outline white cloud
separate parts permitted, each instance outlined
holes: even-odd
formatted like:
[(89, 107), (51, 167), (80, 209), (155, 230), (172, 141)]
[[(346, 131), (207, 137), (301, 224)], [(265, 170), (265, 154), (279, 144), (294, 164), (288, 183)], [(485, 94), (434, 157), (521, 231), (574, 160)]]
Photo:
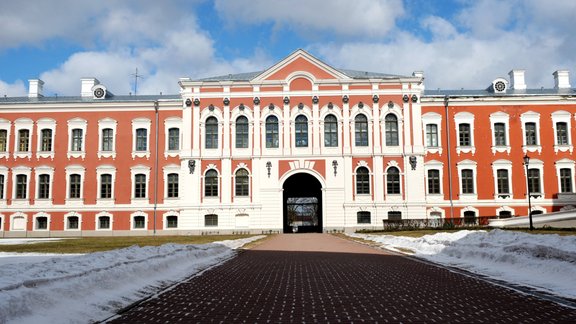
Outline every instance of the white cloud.
[(18, 80), (13, 83), (7, 83), (1, 80), (0, 81), (0, 99), (1, 101), (1, 97), (7, 96), (11, 97), (26, 96), (27, 94), (27, 89), (23, 81), (19, 80)]

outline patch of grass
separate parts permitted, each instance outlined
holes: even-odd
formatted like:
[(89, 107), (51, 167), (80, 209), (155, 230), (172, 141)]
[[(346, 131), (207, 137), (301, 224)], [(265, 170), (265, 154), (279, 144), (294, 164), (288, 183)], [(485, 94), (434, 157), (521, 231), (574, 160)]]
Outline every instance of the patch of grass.
[(52, 241), (30, 244), (0, 245), (0, 252), (21, 252), (44, 253), (87, 253), (114, 250), (135, 245), (141, 246), (159, 246), (167, 243), (186, 244), (201, 244), (210, 243), (215, 241), (230, 240), (246, 238), (254, 235), (207, 235), (205, 236), (146, 236), (124, 237), (97, 237), (67, 238), (60, 241)]

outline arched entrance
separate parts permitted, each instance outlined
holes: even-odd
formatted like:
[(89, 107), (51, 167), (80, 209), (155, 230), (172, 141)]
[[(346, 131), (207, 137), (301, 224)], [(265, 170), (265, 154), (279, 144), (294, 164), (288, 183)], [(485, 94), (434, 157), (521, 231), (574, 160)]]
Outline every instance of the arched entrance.
[(306, 173), (298, 173), (289, 177), (283, 184), (283, 223), (284, 233), (292, 233), (296, 226), (298, 232), (322, 232), (322, 184), (313, 176)]

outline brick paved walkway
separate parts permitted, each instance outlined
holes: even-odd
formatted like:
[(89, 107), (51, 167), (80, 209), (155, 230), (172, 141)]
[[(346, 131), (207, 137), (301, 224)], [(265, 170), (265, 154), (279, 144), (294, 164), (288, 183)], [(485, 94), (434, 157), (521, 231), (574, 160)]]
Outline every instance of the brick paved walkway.
[(576, 322), (576, 310), (559, 305), (427, 264), (371, 248), (326, 234), (299, 234), (295, 235), (278, 235), (250, 250), (242, 252), (235, 258), (138, 306), (113, 321), (113, 323), (146, 323), (269, 322), (404, 322), (469, 323), (473, 322), (512, 323)]

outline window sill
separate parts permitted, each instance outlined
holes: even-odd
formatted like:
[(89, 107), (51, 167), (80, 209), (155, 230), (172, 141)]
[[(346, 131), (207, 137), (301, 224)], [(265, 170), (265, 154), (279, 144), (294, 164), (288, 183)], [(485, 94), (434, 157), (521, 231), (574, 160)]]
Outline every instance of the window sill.
[(573, 146), (571, 145), (555, 145), (554, 148), (555, 153), (562, 152), (568, 152), (573, 153)]
[(437, 154), (442, 154), (442, 148), (440, 147), (425, 147), (425, 151), (426, 153)]
[(507, 152), (509, 155), (511, 151), (511, 147), (509, 146), (492, 146), (492, 150), (493, 154), (496, 154), (496, 152), (501, 153)]
[(99, 159), (104, 158), (110, 158), (110, 157), (114, 159), (116, 158), (116, 152), (114, 151), (98, 151), (98, 157)]
[(84, 152), (69, 151), (67, 154), (67, 158), (70, 160), (72, 158), (82, 158), (83, 161), (85, 158), (86, 153)]
[(36, 153), (36, 157), (37, 159), (44, 158), (51, 158), (49, 159), (54, 160), (55, 153), (51, 151), (49, 152), (40, 152)]
[(523, 145), (522, 147), (524, 155), (525, 154), (528, 152), (533, 152), (531, 153), (537, 152), (540, 154), (541, 154), (542, 148), (542, 146), (538, 145)]
[(475, 147), (471, 146), (457, 146), (456, 149), (457, 154), (459, 155), (462, 153), (472, 153), (472, 155), (474, 155), (476, 150)]
[(14, 154), (14, 159), (23, 158), (28, 158), (29, 161), (32, 157), (32, 153), (30, 152), (17, 152), (15, 153)]
[(132, 157), (134, 160), (137, 156), (139, 158), (144, 158), (149, 159), (150, 157), (150, 151), (133, 151), (132, 153)]

